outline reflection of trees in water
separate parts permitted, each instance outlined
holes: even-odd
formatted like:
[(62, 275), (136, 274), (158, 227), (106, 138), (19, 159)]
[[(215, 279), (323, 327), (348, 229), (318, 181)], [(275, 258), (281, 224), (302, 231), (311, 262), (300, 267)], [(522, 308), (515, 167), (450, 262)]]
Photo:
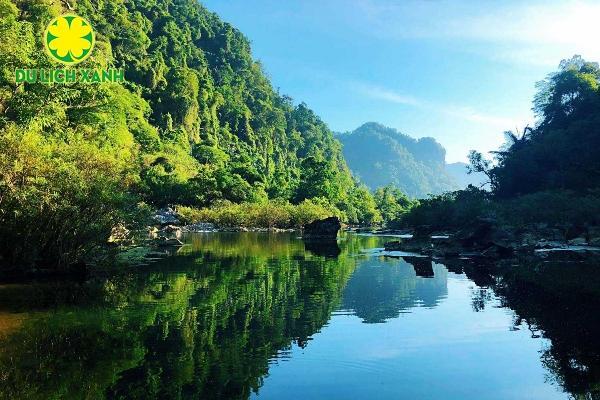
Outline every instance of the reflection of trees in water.
[[(312, 335), (324, 325), (340, 302), (341, 292), (354, 268), (356, 259), (343, 254), (336, 259), (316, 257), (304, 252), (303, 243), (284, 236), (264, 235), (242, 235), (237, 242), (232, 234), (194, 237), (192, 245), (181, 251), (181, 257), (164, 259), (146, 273), (131, 274), (70, 287), (75, 296), (67, 302), (40, 301), (39, 309), (0, 348), (0, 397), (36, 399), (59, 397), (70, 398), (172, 398), (247, 398), (252, 390), (258, 390), (267, 371), (269, 358), (295, 343), (305, 347)], [(52, 297), (52, 287), (32, 286), (28, 296)]]
[(344, 291), (343, 304), (344, 309), (351, 310), (366, 323), (379, 323), (389, 319), (398, 317), (400, 313), (417, 306), (435, 307), (447, 294), (447, 271), (442, 265), (432, 264), (430, 260), (410, 257), (411, 262), (419, 263), (420, 269), (429, 269), (434, 273), (432, 278), (423, 278), (417, 275), (414, 266), (402, 259), (383, 258), (366, 260), (355, 270)]
[[(84, 283), (66, 283), (0, 287), (0, 313), (25, 312), (18, 328), (0, 342), (0, 399), (91, 398), (167, 399), (174, 398), (246, 398), (261, 386), (270, 358), (296, 344), (304, 347), (343, 302), (345, 308), (352, 309), (366, 322), (380, 322), (414, 306), (434, 307), (447, 293), (445, 267), (414, 260), (354, 257), (362, 247), (378, 247), (378, 238), (368, 237), (342, 238), (339, 243), (341, 254), (336, 258), (319, 257), (305, 251), (303, 243), (291, 236), (279, 235), (195, 235), (190, 246), (182, 248), (179, 257), (165, 259), (144, 272), (129, 273)], [(485, 307), (491, 289), (516, 313), (515, 326), (549, 338), (552, 345), (543, 353), (542, 360), (557, 382), (578, 398), (598, 398), (600, 390), (600, 316), (600, 277), (596, 266), (584, 264), (549, 264), (500, 268), (494, 265), (457, 263), (448, 266), (453, 271), (462, 272), (487, 291), (474, 292), (474, 305)]]
[[(535, 339), (541, 335), (550, 340), (550, 347), (542, 352), (542, 362), (551, 374), (550, 378), (577, 399), (600, 399), (600, 276), (598, 262), (543, 262), (539, 260), (529, 261), (516, 265), (478, 265), (466, 264), (464, 268), (468, 278), (489, 284), (494, 293), (500, 297), (503, 305), (514, 310), (516, 314), (513, 329), (527, 329)], [(490, 296), (475, 290), (473, 302), (479, 307), (484, 307)], [(483, 276), (483, 271), (488, 271), (488, 277)]]

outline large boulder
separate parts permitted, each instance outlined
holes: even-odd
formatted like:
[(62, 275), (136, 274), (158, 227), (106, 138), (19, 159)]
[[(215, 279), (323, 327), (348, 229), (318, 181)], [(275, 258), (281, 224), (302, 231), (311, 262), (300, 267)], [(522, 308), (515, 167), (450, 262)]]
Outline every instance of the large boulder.
[(175, 210), (170, 207), (157, 210), (153, 218), (155, 222), (163, 226), (168, 225), (179, 225), (180, 223), (178, 216)]
[(332, 239), (336, 238), (338, 232), (341, 228), (341, 223), (338, 217), (330, 217), (323, 219), (314, 221), (304, 226), (303, 231), (303, 236), (306, 238), (328, 238)]

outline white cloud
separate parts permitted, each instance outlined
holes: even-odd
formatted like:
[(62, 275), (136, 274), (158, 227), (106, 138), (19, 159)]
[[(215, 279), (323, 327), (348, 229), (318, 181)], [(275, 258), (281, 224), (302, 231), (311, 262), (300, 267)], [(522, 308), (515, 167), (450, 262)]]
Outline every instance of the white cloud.
[(421, 106), (421, 101), (411, 96), (406, 95), (379, 86), (357, 82), (353, 82), (349, 85), (360, 93), (374, 99), (382, 100), (393, 103), (414, 106)]
[[(460, 41), (464, 51), (471, 51), (470, 46), (493, 59), (507, 62), (532, 64), (555, 67), (561, 59), (578, 53), (591, 60), (600, 60), (600, 47), (597, 42), (600, 35), (600, 1), (536, 2), (495, 2), (419, 1), (409, 0), (400, 2), (389, 0), (356, 0), (355, 5), (359, 12), (355, 15), (357, 19), (357, 27), (369, 27), (366, 33), (381, 37), (399, 39), (433, 39), (453, 42)], [(480, 47), (487, 44), (493, 45), (488, 47)]]
[(444, 105), (438, 104), (409, 95), (387, 88), (362, 82), (353, 82), (349, 85), (361, 94), (376, 100), (381, 100), (391, 103), (414, 107), (436, 113), (460, 119), (469, 122), (487, 126), (501, 132), (508, 129), (523, 125), (532, 119), (530, 116), (524, 116), (517, 118), (512, 118), (485, 113), (470, 106), (460, 105)]
[(502, 131), (523, 124), (527, 118), (518, 119), (484, 113), (468, 106), (449, 106), (445, 107), (441, 107), (438, 111), (450, 116), (462, 119), (466, 121), (483, 124), (498, 129)]

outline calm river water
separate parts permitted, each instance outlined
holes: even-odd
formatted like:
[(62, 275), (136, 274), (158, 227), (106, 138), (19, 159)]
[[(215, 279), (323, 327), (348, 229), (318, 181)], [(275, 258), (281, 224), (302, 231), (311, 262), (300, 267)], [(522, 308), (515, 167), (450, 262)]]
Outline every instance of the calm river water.
[(572, 260), (481, 264), (460, 260), (444, 263), (416, 257), (387, 257), (377, 251), (391, 238), (345, 234), (334, 244), (305, 243), (293, 234), (242, 233), (205, 233), (186, 236), (186, 245), (170, 257), (158, 259), (131, 272), (96, 277), (85, 282), (41, 282), (34, 284), (0, 284), (0, 398), (13, 399), (490, 399), (600, 399), (600, 263)]

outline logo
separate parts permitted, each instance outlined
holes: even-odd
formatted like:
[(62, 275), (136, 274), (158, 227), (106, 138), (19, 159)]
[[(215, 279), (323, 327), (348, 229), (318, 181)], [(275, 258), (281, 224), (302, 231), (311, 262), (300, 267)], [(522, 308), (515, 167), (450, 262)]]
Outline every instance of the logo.
[(74, 83), (125, 83), (124, 70), (116, 68), (102, 69), (97, 68), (85, 69), (69, 68), (84, 61), (91, 55), (95, 44), (95, 34), (89, 21), (73, 13), (69, 13), (56, 17), (51, 20), (43, 34), (42, 40), (47, 54), (51, 60), (56, 61), (65, 65), (63, 69), (16, 68), (15, 73), (15, 83), (24, 83), (67, 84)]
[(66, 65), (74, 65), (82, 62), (90, 56), (94, 47), (95, 41), (95, 36), (91, 24), (83, 18), (74, 14), (66, 14), (54, 18), (49, 24), (44, 34), (43, 41), (50, 58)]

